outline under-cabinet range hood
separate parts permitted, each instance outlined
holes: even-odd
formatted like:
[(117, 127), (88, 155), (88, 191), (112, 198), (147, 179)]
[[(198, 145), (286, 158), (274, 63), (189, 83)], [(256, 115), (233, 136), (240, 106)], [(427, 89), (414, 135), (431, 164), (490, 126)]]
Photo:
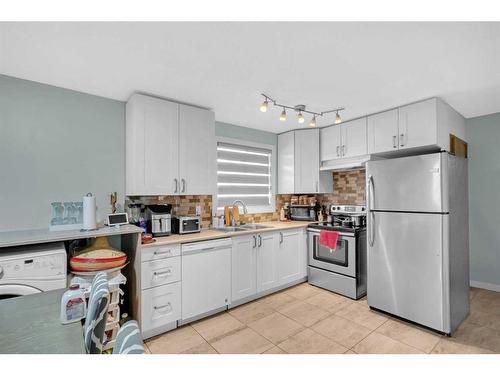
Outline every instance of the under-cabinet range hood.
[(321, 163), (320, 170), (323, 171), (353, 170), (357, 169), (361, 169), (365, 168), (365, 163), (368, 161), (378, 159), (378, 158), (372, 155), (361, 155), (361, 156), (345, 158), (341, 158), (323, 161)]

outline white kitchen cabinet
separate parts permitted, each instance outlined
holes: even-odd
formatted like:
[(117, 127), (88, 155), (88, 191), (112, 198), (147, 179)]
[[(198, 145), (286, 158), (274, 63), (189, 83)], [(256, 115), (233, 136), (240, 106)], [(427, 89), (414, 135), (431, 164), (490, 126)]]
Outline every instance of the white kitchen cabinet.
[(340, 150), (342, 145), (341, 130), (341, 125), (334, 125), (327, 127), (320, 129), (320, 160), (323, 161), (332, 160), (341, 158)]
[(266, 232), (257, 235), (257, 292), (261, 292), (276, 287), (278, 284), (278, 256), (277, 258), (278, 250), (278, 232)]
[(368, 115), (367, 124), (368, 148), (368, 154), (392, 151), (398, 149), (398, 109), (395, 109), (369, 116)]
[(216, 149), (214, 112), (186, 105), (180, 105), (179, 110), (179, 164), (180, 194), (198, 195), (205, 194), (215, 194), (216, 188)]
[[(170, 329), (175, 328), (177, 322), (181, 317), (181, 282), (174, 283), (152, 288), (142, 291), (141, 296), (141, 330), (144, 337), (150, 337), (154, 335)], [(168, 327), (163, 330), (162, 327)]]
[(436, 101), (433, 99), (428, 100), (412, 104), (399, 108), (399, 148), (409, 148), (437, 144), (437, 120)]
[(303, 254), (301, 230), (290, 230), (279, 232), (278, 259), (279, 259), (278, 268), (279, 285), (287, 284), (303, 277)]
[(320, 158), (321, 162), (331, 161), (337, 159), (360, 156), (368, 154), (367, 143), (367, 132), (366, 117), (358, 119), (320, 129)]
[(405, 155), (404, 150), (408, 149), (425, 151), (442, 150), (450, 151), (450, 133), (465, 140), (465, 121), (463, 117), (445, 102), (438, 98), (433, 98), (414, 103), (368, 117), (368, 153), (385, 153), (399, 150), (398, 156)]
[(249, 297), (257, 293), (256, 276), (257, 269), (256, 264), (256, 258), (257, 238), (253, 235), (249, 235), (247, 236), (238, 236), (233, 238), (231, 258), (232, 270), (232, 286), (231, 284), (232, 292), (231, 294), (233, 302), (245, 298)]
[(332, 192), (333, 188), (332, 177), (331, 172), (320, 172), (319, 163), (319, 151), (320, 147), (319, 138), (319, 129), (309, 129), (289, 132), (278, 135), (278, 194), (290, 194), (325, 193)]
[(146, 195), (175, 194), (178, 186), (179, 165), (178, 132), (178, 116), (179, 104), (143, 95), (133, 95), (126, 106), (126, 195)]
[(127, 103), (126, 108), (126, 195), (171, 195), (214, 194), (216, 187), (216, 158), (214, 113), (210, 111), (140, 94), (134, 94)]
[(278, 158), (277, 162), (278, 166), (278, 193), (283, 194), (293, 194), (295, 187), (295, 132), (289, 132), (278, 135)]
[(367, 121), (366, 116), (362, 118), (346, 122), (341, 124), (341, 132), (342, 144), (340, 150), (342, 157), (354, 157), (368, 154), (367, 141)]
[(319, 191), (319, 129), (314, 129), (310, 130), (295, 131), (295, 193), (311, 193)]
[(302, 278), (307, 277), (308, 271), (308, 246), (307, 241), (308, 241), (306, 228), (300, 230), (299, 244), (300, 252), (300, 257), (301, 261), (300, 270), (299, 276)]

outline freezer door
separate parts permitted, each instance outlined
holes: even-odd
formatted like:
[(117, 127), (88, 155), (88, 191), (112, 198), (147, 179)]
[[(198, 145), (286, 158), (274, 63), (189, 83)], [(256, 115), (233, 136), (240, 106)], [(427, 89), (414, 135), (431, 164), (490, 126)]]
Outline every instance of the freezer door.
[(368, 226), (368, 273), (367, 298), (370, 306), (443, 332), (448, 329), (444, 309), (447, 296), (445, 291), (446, 277), (443, 273), (443, 240), (442, 236), (443, 218), (447, 215), (433, 214), (378, 212), (371, 211), (369, 215)]
[(443, 196), (446, 192), (442, 185), (442, 177), (447, 174), (443, 172), (442, 153), (430, 154), (392, 159), (369, 161), (366, 168), (368, 199), (369, 209), (387, 211), (439, 212), (446, 212), (447, 208)]

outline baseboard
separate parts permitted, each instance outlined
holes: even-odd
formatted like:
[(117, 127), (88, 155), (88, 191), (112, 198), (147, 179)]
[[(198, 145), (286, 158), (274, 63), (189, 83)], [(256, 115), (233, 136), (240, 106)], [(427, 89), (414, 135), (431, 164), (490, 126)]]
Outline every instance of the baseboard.
[(498, 292), (500, 292), (500, 285), (482, 282), (471, 280), (470, 282), (470, 286), (474, 287), (488, 290)]

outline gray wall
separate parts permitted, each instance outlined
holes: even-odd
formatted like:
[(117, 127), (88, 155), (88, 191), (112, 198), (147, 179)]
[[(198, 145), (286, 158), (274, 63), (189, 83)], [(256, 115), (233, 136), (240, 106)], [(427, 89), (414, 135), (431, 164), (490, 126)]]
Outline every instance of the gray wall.
[(97, 196), (98, 216), (102, 220), (110, 210), (108, 193), (117, 190), (119, 201), (124, 202), (124, 122), (125, 110), (124, 103), (33, 82), (0, 75), (0, 231), (39, 228), (48, 228), (51, 214), (50, 201), (80, 200), (85, 193), (92, 192)]
[(500, 113), (468, 119), (466, 123), (466, 130), (469, 147), (469, 218), (471, 261), (471, 280), (478, 282), (500, 286), (500, 155)]
[(251, 142), (262, 143), (277, 146), (277, 134), (272, 133), (254, 129), (220, 122), (216, 122), (216, 137), (225, 137), (243, 140)]

